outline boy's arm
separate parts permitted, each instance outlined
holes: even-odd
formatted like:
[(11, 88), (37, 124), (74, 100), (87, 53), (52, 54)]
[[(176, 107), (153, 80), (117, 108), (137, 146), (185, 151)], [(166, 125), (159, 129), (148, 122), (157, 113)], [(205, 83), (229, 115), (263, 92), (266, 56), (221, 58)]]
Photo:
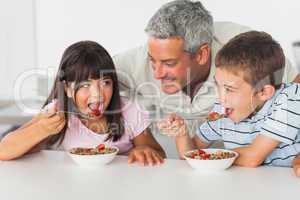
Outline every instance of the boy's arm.
[(180, 159), (184, 159), (184, 153), (190, 150), (197, 149), (207, 148), (208, 144), (204, 142), (196, 135), (192, 138), (187, 134), (183, 136), (177, 136), (175, 140), (176, 142), (176, 146), (178, 154)]
[(187, 134), (180, 136), (176, 136), (175, 140), (177, 152), (178, 152), (178, 155), (180, 159), (184, 159), (184, 154), (185, 152), (196, 148), (194, 147), (196, 146), (194, 142), (187, 133)]
[(174, 112), (166, 117), (166, 119), (159, 123), (158, 122), (158, 127), (160, 130), (162, 134), (172, 137), (174, 137), (179, 158), (184, 160), (184, 153), (187, 151), (198, 148), (204, 148), (208, 145), (207, 144), (200, 140), (200, 138), (196, 135), (192, 138), (190, 137), (189, 132), (187, 125), (183, 119), (175, 114)]
[(266, 136), (262, 135), (258, 135), (254, 141), (253, 140), (252, 144), (246, 147), (243, 147), (232, 149), (238, 153), (239, 153), (239, 157), (236, 160), (234, 164), (237, 165), (247, 167), (257, 167), (263, 163), (263, 162), (270, 153), (278, 146), (280, 142), (276, 140)]
[(292, 166), (296, 175), (296, 176), (300, 177), (300, 154), (293, 160), (292, 165)]

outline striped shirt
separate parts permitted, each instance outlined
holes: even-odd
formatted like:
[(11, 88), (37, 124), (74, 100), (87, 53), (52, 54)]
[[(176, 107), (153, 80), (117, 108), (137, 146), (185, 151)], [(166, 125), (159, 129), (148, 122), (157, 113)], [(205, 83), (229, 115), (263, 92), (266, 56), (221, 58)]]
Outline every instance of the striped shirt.
[[(263, 164), (267, 165), (282, 166), (291, 166), (292, 161), (296, 155), (300, 153), (300, 84), (291, 83), (289, 84), (283, 84), (281, 88), (277, 90), (274, 96), (264, 104), (264, 106), (256, 113), (238, 123), (235, 123), (228, 118), (222, 118), (216, 121), (206, 122), (201, 125), (196, 134), (204, 141), (209, 142), (216, 140), (223, 140), (225, 148), (230, 149), (247, 146), (251, 144), (258, 134), (266, 136), (281, 142), (265, 160)], [(217, 102), (212, 110), (216, 112), (223, 113), (225, 109)]]

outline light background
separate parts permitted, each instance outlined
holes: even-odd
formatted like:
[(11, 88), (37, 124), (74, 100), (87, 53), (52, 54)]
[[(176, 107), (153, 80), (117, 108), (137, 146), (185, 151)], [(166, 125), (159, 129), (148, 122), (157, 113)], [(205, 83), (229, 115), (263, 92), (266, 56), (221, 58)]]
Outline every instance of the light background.
[[(153, 14), (163, 3), (168, 2), (167, 0), (153, 0), (149, 1), (135, 0), (113, 0), (109, 1), (99, 0), (80, 0), (76, 1), (72, 0), (28, 0), (24, 1), (12, 0), (0, 0), (0, 23), (1, 27), (0, 36), (0, 79), (1, 77), (0, 99), (13, 97), (13, 88), (15, 82), (22, 72), (35, 68), (42, 68), (57, 67), (63, 50), (70, 44), (80, 40), (95, 40), (104, 46), (112, 55), (130, 48), (143, 44), (146, 40), (146, 36), (144, 30), (146, 23)], [(231, 21), (252, 27), (254, 29), (263, 30), (273, 35), (282, 45), (288, 58), (295, 64), (291, 43), (300, 39), (300, 27), (297, 22), (300, 17), (299, 9), (300, 5), (299, 1), (289, 0), (282, 1), (276, 0), (267, 0), (263, 1), (255, 0), (248, 1), (228, 0), (224, 1), (218, 0), (203, 0), (202, 2), (211, 13), (216, 21)], [(22, 85), (22, 94), (27, 97), (32, 98), (37, 96), (37, 82), (35, 77), (29, 77)]]

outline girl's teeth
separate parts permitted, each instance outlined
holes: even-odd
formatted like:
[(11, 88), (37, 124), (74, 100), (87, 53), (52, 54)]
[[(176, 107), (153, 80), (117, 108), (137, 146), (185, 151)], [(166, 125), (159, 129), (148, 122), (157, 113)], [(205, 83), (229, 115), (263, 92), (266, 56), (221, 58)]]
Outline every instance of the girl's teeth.
[(92, 110), (97, 110), (99, 106), (99, 103), (92, 103), (87, 106)]
[(90, 103), (88, 106), (92, 112), (93, 114), (93, 115), (97, 116), (101, 115), (101, 114), (103, 111), (103, 105), (104, 107), (103, 103)]
[(98, 110), (102, 113), (104, 105), (102, 104), (104, 103), (100, 103), (98, 107)]

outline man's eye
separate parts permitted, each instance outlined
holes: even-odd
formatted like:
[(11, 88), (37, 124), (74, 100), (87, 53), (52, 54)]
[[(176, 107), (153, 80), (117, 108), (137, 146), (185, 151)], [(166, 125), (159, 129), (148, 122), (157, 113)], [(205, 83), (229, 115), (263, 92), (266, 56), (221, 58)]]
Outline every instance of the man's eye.
[(167, 65), (165, 66), (172, 67), (174, 66), (178, 63), (174, 62), (168, 62), (164, 64)]

